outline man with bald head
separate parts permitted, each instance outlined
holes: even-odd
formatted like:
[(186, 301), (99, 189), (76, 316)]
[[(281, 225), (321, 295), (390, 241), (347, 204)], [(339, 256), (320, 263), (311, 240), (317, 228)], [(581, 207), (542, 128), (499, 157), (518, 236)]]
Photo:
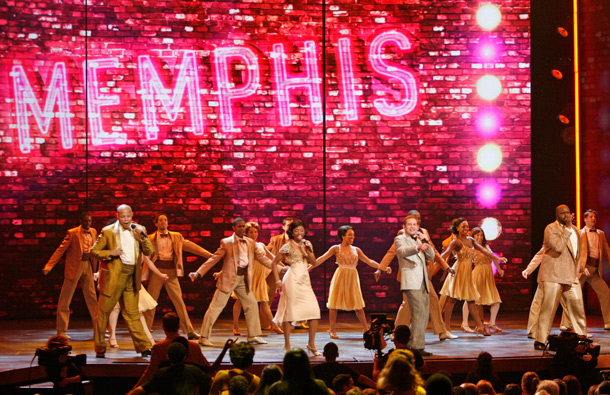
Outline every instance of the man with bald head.
[(96, 357), (101, 358), (105, 357), (106, 345), (104, 337), (109, 314), (118, 301), (121, 306), (121, 311), (131, 335), (136, 351), (145, 356), (150, 355), (151, 345), (145, 334), (140, 320), (138, 308), (138, 294), (141, 284), (141, 271), (142, 255), (149, 256), (154, 252), (153, 245), (147, 236), (145, 228), (132, 222), (133, 213), (130, 206), (123, 204), (117, 207), (117, 221), (103, 228), (97, 241), (90, 252), (100, 260), (99, 296), (94, 341)]
[(583, 250), (583, 244), (586, 240), (572, 223), (574, 216), (567, 205), (561, 205), (556, 208), (556, 221), (548, 225), (544, 232), (544, 253), (540, 267), (538, 277), (539, 288), (542, 292), (539, 321), (535, 337), (534, 349), (544, 349), (560, 299), (563, 297), (565, 301), (566, 312), (572, 323), (574, 331), (586, 335), (586, 324), (583, 301), (577, 289), (580, 285), (578, 280), (579, 274), (584, 271), (585, 267), (580, 255)]

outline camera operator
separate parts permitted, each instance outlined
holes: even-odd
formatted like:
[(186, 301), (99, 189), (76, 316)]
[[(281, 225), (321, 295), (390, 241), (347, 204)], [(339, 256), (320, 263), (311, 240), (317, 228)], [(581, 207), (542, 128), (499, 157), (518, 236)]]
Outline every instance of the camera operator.
[(82, 382), (82, 370), (79, 368), (85, 364), (85, 355), (76, 357), (68, 355), (72, 348), (69, 344), (68, 337), (64, 334), (59, 334), (49, 338), (45, 348), (38, 349), (36, 352), (39, 358), (39, 365), (45, 366), (46, 372), (49, 380), (53, 382), (54, 386), (54, 394), (86, 394)]
[[(593, 346), (590, 339), (585, 336), (579, 335), (573, 332), (563, 331), (560, 335), (556, 336), (551, 335), (548, 339), (549, 345), (549, 349), (556, 352), (551, 365), (551, 373), (553, 378), (562, 378), (568, 375), (575, 375), (582, 384), (584, 388), (588, 387), (599, 382), (598, 372), (596, 374), (595, 367), (597, 366), (600, 349), (599, 345)], [(587, 353), (591, 358), (586, 357)]]
[[(413, 353), (415, 360), (415, 368), (419, 371), (424, 365), (424, 361), (420, 353), (415, 349), (407, 347), (411, 337), (411, 332), (408, 326), (404, 325), (398, 325), (394, 331), (394, 339), (393, 339), (396, 349), (407, 349)], [(376, 381), (379, 374), (387, 362), (389, 355), (395, 350), (391, 349), (388, 353), (380, 357), (381, 356), (376, 355), (374, 361), (372, 377)]]

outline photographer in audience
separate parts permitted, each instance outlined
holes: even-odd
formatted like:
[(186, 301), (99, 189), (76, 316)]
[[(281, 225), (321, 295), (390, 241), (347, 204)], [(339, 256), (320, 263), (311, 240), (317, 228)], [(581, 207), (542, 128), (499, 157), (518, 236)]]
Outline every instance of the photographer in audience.
[(39, 365), (44, 366), (49, 379), (54, 385), (53, 389), (55, 394), (73, 394), (77, 395), (85, 393), (82, 381), (82, 372), (80, 368), (86, 363), (85, 355), (73, 356), (69, 355), (72, 348), (69, 344), (68, 337), (64, 334), (59, 334), (49, 338), (45, 348), (37, 349), (36, 354), (39, 359)]

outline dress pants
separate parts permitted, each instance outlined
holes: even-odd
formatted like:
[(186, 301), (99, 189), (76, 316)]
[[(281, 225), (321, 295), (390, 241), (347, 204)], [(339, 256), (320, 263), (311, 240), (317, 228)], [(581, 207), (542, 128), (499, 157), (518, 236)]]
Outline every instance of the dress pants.
[[(433, 333), (437, 335), (446, 332), (446, 328), (442, 317), (439, 302), (439, 298), (437, 294), (434, 290), (433, 283), (429, 281), (428, 289), (430, 290), (429, 295), (429, 310)], [(399, 309), (395, 321), (395, 325), (410, 325), (411, 321), (411, 313), (408, 300), (404, 299)]]
[[(589, 283), (596, 293), (598, 297), (602, 313), (604, 324), (604, 326), (610, 325), (610, 289), (599, 273), (598, 267), (587, 265), (586, 266), (590, 274), (586, 278), (584, 274), (581, 276), (580, 281), (581, 288), (584, 286), (585, 282)], [(561, 325), (569, 328), (573, 328), (570, 319), (564, 314), (562, 317)]]
[(133, 265), (123, 265), (121, 274), (116, 288), (109, 297), (101, 293), (98, 302), (97, 319), (95, 328), (94, 341), (96, 353), (105, 353), (107, 346), (104, 336), (108, 322), (109, 314), (114, 308), (118, 300), (121, 306), (121, 312), (130, 333), (136, 351), (141, 352), (150, 349), (152, 346), (144, 332), (138, 309), (138, 292), (135, 288), (133, 279), (135, 268)]
[(262, 334), (258, 309), (258, 304), (252, 291), (247, 292), (244, 279), (244, 275), (238, 275), (232, 290), (227, 293), (223, 292), (219, 289), (216, 290), (204, 317), (201, 329), (201, 336), (207, 339), (210, 338), (213, 325), (226, 305), (233, 291), (235, 293), (242, 306), (244, 312), (248, 333), (248, 337), (260, 336)]
[(425, 332), (429, 318), (429, 295), (423, 280), (419, 290), (403, 290), (403, 294), (406, 295), (408, 301), (412, 319), (411, 326), (411, 339), (409, 347), (420, 350), (423, 350), (425, 346)]
[[(528, 320), (527, 327), (527, 334), (535, 336), (538, 326), (539, 317), (540, 313), (540, 307), (542, 296), (542, 292), (539, 285), (538, 286), (531, 304)], [(564, 313), (566, 311), (566, 303), (565, 298), (563, 295), (560, 299), (560, 304)], [(580, 294), (579, 298), (582, 299), (582, 290), (575, 289), (575, 291)], [(567, 315), (563, 314), (562, 318), (561, 327), (565, 326), (563, 321), (563, 317), (567, 317)], [(568, 323), (567, 327), (571, 327), (571, 323)]]
[(61, 290), (57, 307), (56, 328), (58, 333), (65, 333), (68, 329), (70, 314), (70, 306), (73, 296), (78, 284), (80, 283), (85, 301), (91, 318), (93, 327), (95, 327), (95, 320), (97, 308), (97, 299), (91, 266), (89, 261), (80, 261), (80, 266), (73, 280), (64, 278), (63, 284)]
[[(184, 334), (189, 334), (194, 332), (194, 328), (187, 313), (187, 309), (184, 302), (181, 287), (176, 273), (176, 269), (167, 269), (157, 268), (160, 272), (169, 276), (168, 280), (165, 281), (160, 277), (152, 273), (148, 285), (147, 289), (153, 299), (158, 300), (162, 288), (165, 288), (178, 316), (180, 320), (180, 325)], [(156, 309), (152, 309), (144, 313), (148, 328), (152, 328), (153, 323), (156, 311)]]
[(549, 282), (541, 282), (538, 287), (542, 292), (538, 325), (535, 337), (537, 342), (546, 343), (551, 330), (554, 317), (558, 306), (562, 297), (565, 298), (565, 310), (574, 326), (572, 328), (577, 334), (586, 335), (586, 322), (582, 297), (579, 284), (561, 284)]

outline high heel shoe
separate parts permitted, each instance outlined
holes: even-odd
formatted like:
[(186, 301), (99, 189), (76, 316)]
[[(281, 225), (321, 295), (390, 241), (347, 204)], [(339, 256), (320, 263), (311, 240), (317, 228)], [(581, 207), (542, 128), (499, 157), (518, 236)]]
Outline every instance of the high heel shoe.
[(240, 329), (237, 329), (233, 328), (233, 335), (238, 336), (242, 335), (241, 334), (239, 330)]
[(335, 333), (337, 332), (334, 332), (329, 329), (328, 332), (330, 336), (330, 338), (335, 339), (339, 339), (339, 336)]
[(309, 352), (311, 352), (312, 355), (317, 357), (318, 356), (322, 356), (322, 352), (321, 354), (315, 347), (312, 347), (308, 345), (306, 347)]
[(475, 331), (471, 329), (468, 325), (461, 325), (461, 328), (464, 332), (469, 333), (475, 333)]
[(277, 334), (284, 334), (284, 331), (278, 326), (270, 328), (270, 330)]
[(475, 331), (478, 336), (479, 332), (481, 334), (484, 336), (491, 336), (491, 334), (486, 330), (484, 326), (482, 327), (477, 327), (479, 326), (475, 327)]
[(119, 346), (117, 342), (116, 338), (110, 338), (109, 341), (110, 347), (113, 348), (119, 348)]
[(502, 330), (501, 328), (496, 325), (489, 325), (489, 328), (495, 332), (501, 332)]

